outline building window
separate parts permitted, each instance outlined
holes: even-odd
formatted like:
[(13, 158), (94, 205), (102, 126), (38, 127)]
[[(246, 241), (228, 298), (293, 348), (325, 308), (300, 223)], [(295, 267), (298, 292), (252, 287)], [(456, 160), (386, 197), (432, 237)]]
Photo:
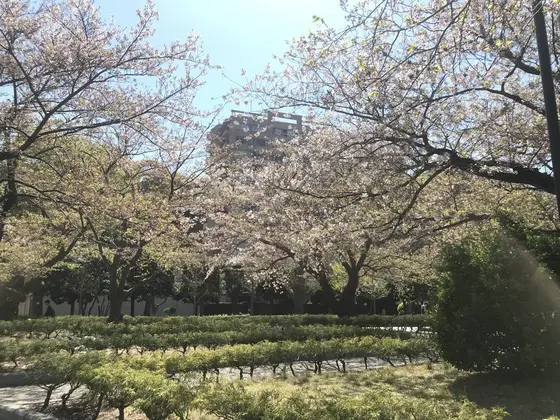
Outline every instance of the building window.
[(280, 128), (275, 128), (274, 127), (273, 132), (274, 135), (286, 137), (288, 134), (288, 130)]
[(248, 127), (249, 131), (257, 131), (259, 129), (259, 125), (257, 124), (248, 124)]
[(265, 147), (266, 145), (266, 139), (262, 138), (256, 138), (254, 141), (254, 145), (256, 146)]
[(296, 137), (297, 133), (293, 130), (288, 130), (287, 132), (287, 136), (290, 138)]

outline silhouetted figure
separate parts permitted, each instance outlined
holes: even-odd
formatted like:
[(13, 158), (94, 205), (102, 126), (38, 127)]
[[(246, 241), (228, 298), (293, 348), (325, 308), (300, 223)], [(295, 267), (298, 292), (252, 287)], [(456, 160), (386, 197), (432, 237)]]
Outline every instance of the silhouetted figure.
[(55, 317), (55, 312), (51, 305), (50, 300), (46, 300), (45, 303), (47, 304), (47, 308), (44, 315), (46, 317)]

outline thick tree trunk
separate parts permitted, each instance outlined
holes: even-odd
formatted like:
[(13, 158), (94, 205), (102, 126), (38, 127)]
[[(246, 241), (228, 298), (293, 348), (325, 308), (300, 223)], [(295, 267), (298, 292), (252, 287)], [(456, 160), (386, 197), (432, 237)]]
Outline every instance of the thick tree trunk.
[(18, 314), (19, 302), (25, 302), (27, 297), (25, 293), (25, 283), (23, 277), (18, 276), (11, 279), (6, 283), (0, 286), (0, 320), (12, 320), (16, 318)]
[(110, 281), (110, 290), (109, 294), (110, 300), (110, 305), (108, 321), (111, 322), (120, 322), (122, 319), (122, 306), (125, 298), (124, 293), (123, 286), (119, 280), (117, 276), (117, 270), (116, 268), (112, 271)]
[(249, 311), (250, 315), (255, 315), (255, 309), (256, 293), (256, 289), (253, 285), (251, 289), (250, 300), (250, 304)]
[(75, 300), (74, 300), (70, 302), (70, 315), (74, 315), (75, 313)]
[(104, 398), (104, 394), (100, 394), (97, 401), (95, 411), (93, 418), (93, 420), (96, 420), (99, 416), (102, 406)]
[(155, 305), (154, 300), (156, 299), (152, 296), (149, 296), (146, 298), (145, 305), (143, 313), (143, 316), (150, 316), (154, 315), (153, 310), (153, 309)]
[(294, 307), (294, 313), (297, 314), (303, 314), (305, 305), (306, 297), (299, 294), (293, 294), (292, 296), (292, 300)]
[(41, 408), (40, 411), (44, 411), (48, 408), (52, 394), (54, 389), (53, 388), (49, 388), (48, 387), (47, 392), (45, 399)]
[(7, 218), (10, 211), (16, 206), (18, 199), (16, 177), (17, 159), (8, 159), (6, 162), (6, 177), (7, 181), (4, 194), (1, 198), (3, 202), (0, 212), (0, 243), (3, 239), (5, 230), (5, 221)]
[[(87, 315), (90, 316), (91, 316), (93, 310), (95, 306), (99, 299), (100, 298), (96, 297), (95, 298), (92, 302), (88, 311), (87, 310)], [(85, 314), (85, 309), (84, 311), (84, 316)]]
[(303, 267), (298, 267), (298, 269), (294, 270), (293, 277), (289, 285), (292, 302), (294, 306), (294, 313), (299, 314), (303, 314), (305, 304), (309, 296), (310, 289), (308, 284), (308, 280), (304, 276), (304, 271)]
[(136, 316), (135, 315), (135, 298), (131, 297), (130, 315), (132, 317)]
[(359, 282), (359, 277), (358, 270), (352, 266), (351, 268), (347, 270), (348, 277), (348, 281), (343, 291), (338, 303), (337, 314), (340, 316), (356, 316), (356, 307), (355, 302), (356, 294)]
[(109, 300), (109, 311), (108, 322), (120, 322), (122, 319), (122, 306), (125, 298), (124, 287), (124, 281), (126, 277), (119, 276), (119, 268), (121, 260), (120, 251), (116, 251), (110, 270)]
[(125, 415), (124, 411), (125, 409), (124, 405), (122, 405), (118, 407), (118, 420), (123, 420), (125, 419)]
[(13, 320), (17, 317), (18, 313), (19, 301), (12, 299), (5, 299), (0, 305), (0, 320), (5, 321), (9, 321)]
[(323, 270), (321, 270), (315, 273), (320, 286), (325, 296), (326, 303), (331, 313), (338, 313), (338, 303), (334, 291), (331, 286), (326, 272)]
[(116, 294), (111, 296), (110, 308), (108, 320), (110, 322), (118, 322), (122, 321), (122, 306), (124, 301), (124, 297), (122, 292)]

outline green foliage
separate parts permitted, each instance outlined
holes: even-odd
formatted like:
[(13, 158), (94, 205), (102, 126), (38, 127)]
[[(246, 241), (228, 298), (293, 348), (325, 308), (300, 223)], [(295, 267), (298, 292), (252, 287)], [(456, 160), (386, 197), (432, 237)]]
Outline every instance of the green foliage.
[(286, 315), (252, 316), (241, 315), (237, 316), (182, 317), (169, 319), (157, 317), (131, 317), (125, 316), (122, 323), (107, 323), (106, 318), (102, 317), (63, 316), (52, 319), (42, 318), (20, 320), (9, 322), (0, 322), (0, 336), (11, 337), (51, 338), (59, 336), (110, 336), (116, 334), (175, 334), (197, 332), (212, 332), (243, 331), (258, 328), (265, 329), (273, 327), (284, 328), (291, 328), (303, 326), (339, 326), (403, 328), (425, 329), (431, 325), (428, 317), (417, 315), (396, 316), (364, 315), (353, 317), (340, 318), (335, 315)]
[(176, 308), (170, 307), (168, 307), (164, 309), (163, 312), (165, 316), (173, 316), (177, 314)]
[(258, 392), (248, 390), (244, 384), (237, 382), (209, 386), (197, 401), (197, 405), (205, 411), (213, 414), (222, 419), (241, 420), (265, 419), (276, 420), (369, 420), (374, 419), (383, 420), (412, 418), (419, 420), (453, 419), (458, 420), (497, 420), (505, 418), (504, 410), (483, 410), (468, 402), (464, 402), (458, 410), (450, 408), (446, 402), (429, 399), (421, 399), (409, 396), (397, 396), (387, 392), (371, 392), (359, 397), (333, 396), (316, 395), (310, 399), (300, 393), (283, 394), (269, 390)]
[(497, 230), (491, 230), (478, 239), (467, 239), (457, 245), (447, 247), (443, 252), (439, 269), (441, 282), (434, 325), (443, 357), (458, 368), (477, 371), (513, 371), (526, 374), (560, 374), (560, 363), (557, 356), (560, 349), (560, 320), (555, 314), (557, 307), (557, 285), (555, 280), (518, 241)]
[(169, 356), (165, 360), (165, 366), (168, 374), (173, 375), (191, 372), (208, 372), (216, 369), (228, 367), (249, 368), (250, 375), (256, 367), (277, 366), (282, 363), (288, 364), (303, 360), (315, 364), (316, 372), (321, 374), (320, 367), (321, 363), (331, 360), (342, 360), (352, 358), (375, 358), (385, 360), (389, 362), (404, 361), (423, 358), (432, 359), (438, 359), (438, 352), (433, 340), (424, 338), (405, 340), (386, 338), (360, 337), (362, 338), (336, 339), (319, 341), (311, 340), (301, 342), (283, 341), (273, 343), (265, 342), (249, 345), (224, 346), (214, 350), (202, 349), (192, 351), (184, 356), (180, 355)]

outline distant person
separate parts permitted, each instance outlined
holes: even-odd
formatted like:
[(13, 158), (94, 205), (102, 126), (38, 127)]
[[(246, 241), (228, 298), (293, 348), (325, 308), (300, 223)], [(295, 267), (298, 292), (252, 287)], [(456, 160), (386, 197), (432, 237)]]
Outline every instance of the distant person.
[(47, 308), (44, 315), (46, 317), (55, 317), (55, 312), (51, 305), (51, 304), (50, 300), (46, 300), (45, 302), (47, 306)]
[(405, 310), (406, 302), (404, 299), (397, 307), (397, 314), (400, 315), (404, 315)]
[(382, 309), (381, 315), (384, 316), (386, 316), (386, 310), (384, 309)]
[(426, 303), (422, 303), (420, 308), (422, 316), (423, 315), (427, 313), (427, 307)]

